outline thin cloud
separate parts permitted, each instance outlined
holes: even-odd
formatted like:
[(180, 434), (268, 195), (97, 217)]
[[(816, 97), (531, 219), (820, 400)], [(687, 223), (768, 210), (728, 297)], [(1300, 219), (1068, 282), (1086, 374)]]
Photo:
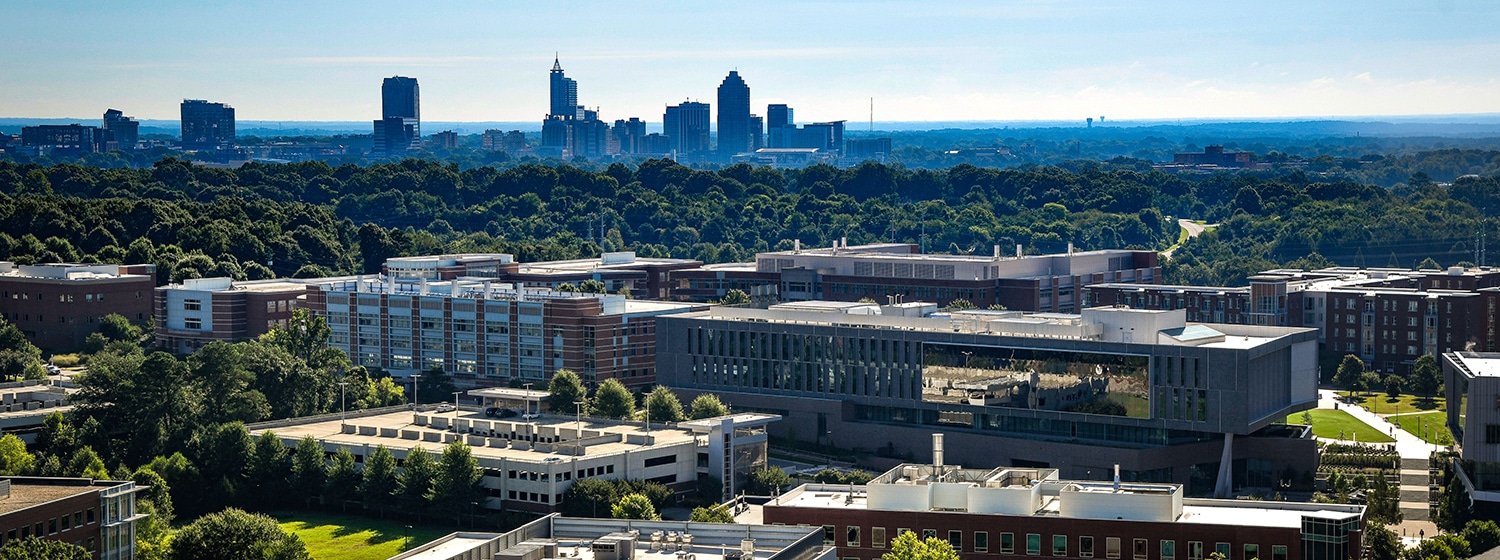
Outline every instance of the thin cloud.
[(299, 57), (286, 60), (285, 62), (297, 64), (337, 66), (406, 66), (429, 67), (448, 67), (464, 65), (468, 63), (490, 61), (492, 57), (469, 56), (411, 57), (401, 56), (335, 56), (331, 57)]

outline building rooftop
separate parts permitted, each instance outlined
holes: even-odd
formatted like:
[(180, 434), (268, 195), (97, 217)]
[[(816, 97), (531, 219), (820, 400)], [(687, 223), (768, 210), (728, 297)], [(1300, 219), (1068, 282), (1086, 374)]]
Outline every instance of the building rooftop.
[(1500, 353), (1490, 352), (1453, 352), (1446, 355), (1453, 363), (1464, 371), (1471, 377), (1500, 377)]
[(570, 518), (553, 514), (528, 523), (508, 533), (458, 532), (396, 556), (389, 560), (450, 560), (454, 558), (494, 558), (504, 560), (518, 560), (524, 558), (564, 558), (580, 560), (748, 560), (752, 558), (771, 560), (815, 560), (833, 556), (834, 547), (822, 547), (821, 528), (808, 527), (660, 521)]
[(63, 478), (52, 478), (12, 477), (3, 480), (9, 483), (8, 496), (0, 492), (0, 515), (70, 497), (99, 490), (89, 479)]
[(989, 470), (919, 464), (903, 464), (861, 486), (806, 484), (768, 502), (765, 507), (792, 507), (842, 510), (939, 511), (959, 514), (1020, 516), (1191, 523), (1284, 528), (1301, 528), (1304, 516), (1340, 520), (1363, 517), (1363, 505), (1323, 504), (1183, 498), (1181, 485), (1157, 483), (1128, 483), (1058, 479), (1056, 470), (1002, 467)]
[(695, 266), (702, 262), (689, 259), (638, 257), (634, 252), (605, 253), (598, 258), (546, 261), (520, 264), (517, 273), (534, 275), (543, 274), (574, 275), (592, 271), (615, 270), (632, 270), (647, 266)]
[[(122, 266), (110, 264), (49, 263), (30, 265), (18, 265), (10, 261), (0, 261), (0, 276), (6, 277), (82, 281), (108, 279), (133, 278), (142, 279), (150, 277), (143, 274), (121, 273)], [(149, 266), (154, 270), (154, 265), (137, 265), (141, 266)]]
[[(420, 444), (427, 452), (434, 452), (461, 436), (475, 439), (477, 433), (516, 434), (517, 439), (487, 438), (489, 442), (470, 440), (474, 456), (483, 463), (500, 460), (542, 463), (580, 455), (593, 456), (639, 451), (643, 448), (695, 442), (696, 431), (692, 428), (654, 423), (649, 430), (641, 423), (583, 417), (580, 425), (573, 414), (544, 414), (534, 419), (494, 419), (468, 407), (452, 412), (438, 412), (383, 409), (365, 415), (349, 414), (342, 423), (338, 414), (260, 423), (250, 426), (254, 435), (273, 430), (283, 441), (294, 442), (308, 436), (330, 445), (361, 449), (384, 445), (393, 450), (407, 451)], [(455, 433), (451, 426), (456, 422), (461, 432)]]
[(840, 312), (848, 303), (830, 302), (837, 305), (820, 306), (818, 302), (798, 302), (797, 307), (764, 309), (717, 306), (704, 311), (678, 315), (685, 318), (753, 322), (838, 326), (950, 333), (985, 334), (997, 336), (1146, 343), (1233, 349), (1253, 348), (1295, 333), (1315, 330), (1306, 328), (1187, 323), (1185, 310), (1156, 310), (1119, 307), (1100, 307), (1085, 309), (1081, 314), (1029, 313), (1013, 311), (970, 310), (915, 316), (882, 313), (885, 307), (866, 305), (875, 308), (873, 314)]

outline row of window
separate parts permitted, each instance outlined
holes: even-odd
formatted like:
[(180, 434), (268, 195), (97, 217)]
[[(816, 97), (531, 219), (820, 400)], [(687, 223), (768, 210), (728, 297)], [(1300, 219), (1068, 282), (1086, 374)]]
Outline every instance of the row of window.
[[(83, 511), (76, 512), (70, 515), (66, 514), (43, 521), (39, 521), (34, 524), (8, 530), (0, 541), (0, 545), (17, 539), (50, 536), (69, 531), (75, 528), (80, 528), (96, 522), (95, 509), (90, 508)], [(93, 538), (89, 538), (87, 549), (93, 550)]]
[[(17, 300), (27, 300), (31, 299), (29, 292), (13, 292), (5, 291), (1, 297)], [(105, 293), (87, 293), (83, 295), (83, 302), (101, 302), (105, 301)], [(76, 301), (74, 294), (58, 294), (58, 301), (61, 303), (72, 303)], [(45, 298), (43, 293), (38, 292), (36, 296), (37, 301)], [(138, 300), (141, 296), (141, 292), (137, 291), (135, 297)]]
[[(1016, 543), (1016, 533), (1001, 532), (995, 553), (1008, 554), (1070, 556), (1069, 545), (1074, 539), (1067, 535), (1051, 535), (1045, 552), (1043, 535), (1038, 533), (1026, 533), (1022, 535), (1024, 543)], [(1176, 560), (1178, 556), (1176, 541), (1168, 539), (1157, 540), (1157, 547), (1151, 547), (1151, 538), (1130, 538), (1132, 560)], [(1120, 537), (1105, 537), (1103, 551), (1096, 550), (1096, 538), (1092, 536), (1077, 536), (1077, 557), (1093, 558), (1101, 552), (1101, 557), (1110, 560), (1122, 560), (1124, 539)], [(992, 552), (988, 531), (974, 531), (966, 549), (964, 531), (948, 530), (946, 538), (955, 551), (984, 553)], [(1239, 557), (1233, 556), (1232, 544), (1225, 542), (1216, 542), (1213, 549), (1227, 560), (1258, 560), (1260, 556), (1260, 544), (1244, 544)], [(865, 548), (860, 526), (846, 526), (843, 546)], [(869, 548), (882, 549), (887, 547), (886, 527), (871, 527)], [(1201, 560), (1205, 558), (1203, 541), (1187, 541), (1186, 560)], [(1287, 560), (1289, 548), (1285, 545), (1272, 545), (1270, 560)], [(838, 544), (835, 540), (835, 525), (824, 525), (823, 530), (825, 545), (833, 546)], [(938, 538), (938, 531), (934, 529), (922, 529), (922, 538)], [(910, 532), (911, 528), (897, 528), (895, 536)], [(1022, 552), (1018, 552), (1018, 544), (1024, 545)]]
[[(7, 313), (3, 315), (5, 319), (13, 323), (20, 322), (30, 322), (32, 316), (28, 313)], [(71, 324), (76, 322), (76, 316), (57, 316), (57, 323), (62, 324)], [(92, 324), (102, 320), (103, 316), (84, 316), (86, 323)], [(47, 322), (43, 314), (36, 314), (36, 322), (40, 323)], [(142, 320), (143, 316), (138, 314), (137, 320)]]

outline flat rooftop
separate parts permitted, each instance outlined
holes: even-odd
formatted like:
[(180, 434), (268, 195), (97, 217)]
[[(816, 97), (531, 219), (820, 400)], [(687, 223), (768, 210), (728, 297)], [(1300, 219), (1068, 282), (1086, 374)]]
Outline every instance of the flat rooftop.
[[(593, 560), (597, 558), (590, 544), (623, 538), (634, 539), (634, 558), (641, 560), (682, 560), (684, 554), (692, 554), (697, 560), (719, 560), (738, 558), (745, 538), (752, 538), (754, 558), (769, 560), (786, 557), (822, 558), (833, 549), (821, 546), (821, 529), (812, 527), (749, 525), (745, 524), (570, 518), (553, 514), (528, 523), (508, 533), (457, 532), (392, 558), (392, 560), (449, 560), (453, 558), (487, 558), (500, 551), (508, 558), (538, 547), (556, 546), (556, 557), (580, 560)], [(793, 552), (803, 550), (813, 553), (807, 556)], [(782, 555), (783, 551), (791, 552), (791, 556)]]
[[(492, 422), (535, 434), (554, 435), (560, 440), (557, 449), (572, 451), (567, 442), (576, 441), (580, 425), (573, 415), (546, 414), (530, 421), (518, 418), (498, 419), (487, 417), (481, 412), (463, 409), (454, 412), (416, 412), (405, 410), (347, 418), (345, 423), (353, 428), (354, 433), (344, 433), (338, 415), (323, 415), (304, 422), (280, 421), (255, 424), (250, 429), (255, 436), (271, 430), (286, 442), (310, 436), (327, 445), (348, 447), (352, 450), (383, 445), (394, 450), (408, 450), (419, 445), (429, 452), (439, 452), (455, 434), (451, 428), (433, 426), (433, 419), (440, 419), (441, 426), (448, 426), (453, 419)], [(688, 430), (654, 426), (648, 434), (655, 440), (651, 443), (643, 443), (647, 434), (645, 426), (583, 417), (581, 425), (585, 442), (586, 456), (610, 455), (650, 447), (694, 442), (694, 434)], [(572, 457), (570, 453), (513, 448), (474, 445), (472, 451), (477, 459), (501, 459), (542, 462), (551, 457)], [(617, 441), (604, 441), (598, 436), (619, 434)], [(418, 415), (428, 419), (428, 425), (417, 424)], [(469, 435), (466, 429), (459, 434)]]
[(22, 479), (11, 479), (10, 497), (0, 498), (0, 515), (62, 499), (97, 491), (99, 487), (84, 483), (80, 480), (60, 480), (55, 484), (49, 484), (26, 481)]
[(1452, 352), (1445, 355), (1474, 377), (1500, 377), (1500, 353), (1490, 352)]
[[(1308, 516), (1339, 519), (1362, 514), (1363, 506), (1353, 505), (1184, 498), (1181, 515), (1171, 522), (1184, 523), (1280, 528), (1300, 528), (1303, 517)], [(809, 484), (790, 491), (774, 501), (767, 503), (766, 507), (790, 507), (838, 510), (867, 510), (868, 506), (866, 486), (853, 486), (852, 499), (849, 485), (813, 485)], [(1061, 517), (1059, 495), (1045, 495), (1045, 488), (1041, 505), (1030, 517)], [(1095, 487), (1107, 487), (1110, 483), (1094, 481), (1064, 481), (1043, 481), (1044, 485), (1058, 489), (1073, 483)], [(1014, 514), (945, 511), (952, 514), (1001, 516)], [(1138, 486), (1124, 483), (1123, 487)]]

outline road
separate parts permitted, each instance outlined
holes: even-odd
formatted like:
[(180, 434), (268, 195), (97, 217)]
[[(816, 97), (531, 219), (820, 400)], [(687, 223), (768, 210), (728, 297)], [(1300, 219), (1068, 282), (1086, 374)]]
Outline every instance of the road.
[[(1190, 219), (1180, 218), (1178, 221), (1180, 227), (1187, 232), (1189, 238), (1197, 237), (1209, 228), (1218, 224), (1202, 224)], [(1176, 245), (1162, 253), (1163, 260), (1170, 260), (1177, 246)]]

